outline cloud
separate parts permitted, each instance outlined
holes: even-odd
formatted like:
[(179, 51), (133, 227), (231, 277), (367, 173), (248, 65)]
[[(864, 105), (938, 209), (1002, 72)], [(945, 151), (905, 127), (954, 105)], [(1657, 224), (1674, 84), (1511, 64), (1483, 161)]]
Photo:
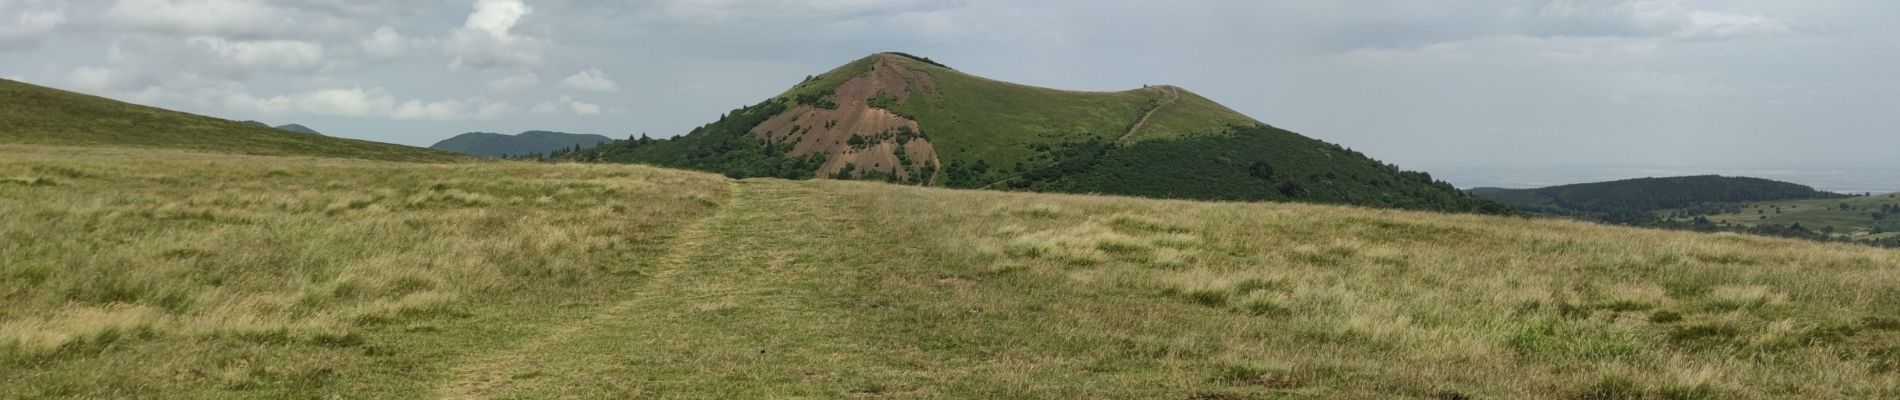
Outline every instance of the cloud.
[(834, 20), (847, 18), (938, 9), (960, 5), (961, 2), (938, 0), (823, 0), (801, 1), (771, 0), (659, 0), (659, 9), (669, 18), (693, 22), (718, 22), (736, 20), (781, 19), (806, 20)]
[(525, 17), (533, 13), (533, 9), (519, 0), (477, 0), (472, 13), (468, 16), (463, 25), (450, 33), (444, 43), (444, 51), (452, 57), (451, 68), (485, 68), (535, 66), (543, 63), (542, 54), (551, 45), (547, 40), (515, 33), (514, 28)]
[(375, 58), (386, 59), (395, 58), (406, 54), (411, 47), (415, 47), (421, 44), (422, 40), (406, 38), (394, 29), (388, 26), (382, 26), (360, 41), (359, 45), (367, 55)]
[(268, 114), (299, 113), (326, 116), (378, 119), (451, 121), (460, 120), (490, 120), (517, 112), (517, 108), (508, 102), (477, 98), (430, 101), (418, 100), (399, 101), (384, 88), (337, 87), (320, 89), (292, 95), (283, 95), (264, 98), (255, 97), (247, 93), (233, 93), (222, 99), (222, 106), (233, 111)]
[(289, 72), (298, 72), (307, 71), (321, 66), (324, 61), (324, 47), (319, 43), (285, 40), (234, 41), (219, 37), (200, 36), (187, 38), (185, 42), (206, 54), (214, 56), (227, 65), (247, 70), (269, 70)]
[(258, 1), (242, 0), (118, 0), (102, 14), (107, 22), (118, 26), (132, 29), (183, 35), (233, 35), (256, 36), (277, 33), (300, 22), (291, 18), (279, 9)]
[(589, 103), (576, 100), (572, 97), (563, 95), (556, 101), (547, 101), (536, 104), (530, 112), (534, 114), (556, 114), (560, 113), (564, 110), (571, 112), (576, 115), (587, 116), (602, 114), (602, 107), (597, 104)]
[(569, 103), (571, 110), (577, 115), (581, 115), (585, 116), (592, 115), (597, 115), (601, 113), (601, 108), (599, 105), (588, 103), (576, 101)]
[(516, 107), (506, 101), (492, 101), (477, 98), (464, 100), (448, 100), (429, 102), (414, 100), (408, 101), (397, 107), (391, 115), (391, 118), (401, 120), (431, 120), (440, 121), (463, 120), (492, 120), (516, 112)]
[(583, 91), (613, 93), (619, 90), (618, 84), (597, 68), (589, 68), (568, 77), (562, 81), (563, 86), (574, 89)]
[(539, 76), (531, 72), (524, 71), (519, 73), (514, 74), (490, 81), (487, 85), (488, 89), (492, 91), (503, 92), (514, 92), (532, 88), (540, 83)]
[(110, 68), (89, 66), (83, 66), (75, 69), (69, 74), (68, 79), (75, 88), (90, 91), (104, 91), (111, 88), (114, 74)]
[(0, 0), (0, 50), (28, 49), (35, 47), (51, 33), (66, 22), (66, 14), (62, 9), (54, 8), (38, 0)]
[(101, 27), (115, 32), (126, 33), (145, 33), (181, 36), (216, 36), (237, 39), (288, 38), (307, 40), (317, 37), (342, 38), (366, 31), (391, 15), (399, 15), (404, 4), (397, 2), (353, 2), (329, 0), (116, 0), (99, 15)]
[(1552, 1), (1544, 4), (1528, 22), (1526, 33), (1538, 33), (1551, 36), (1606, 36), (1651, 37), (1702, 40), (1716, 40), (1750, 36), (1784, 34), (1794, 32), (1789, 23), (1757, 13), (1712, 10), (1692, 8), (1677, 0), (1625, 0), (1596, 2)]

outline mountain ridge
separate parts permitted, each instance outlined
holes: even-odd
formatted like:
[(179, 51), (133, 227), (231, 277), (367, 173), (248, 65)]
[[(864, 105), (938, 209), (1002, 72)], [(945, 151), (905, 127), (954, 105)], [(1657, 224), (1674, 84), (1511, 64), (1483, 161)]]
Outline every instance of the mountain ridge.
[(822, 178), (876, 180), (926, 186), (1131, 195), (1184, 199), (1302, 201), (1435, 210), (1504, 212), (1504, 206), (1473, 197), (1423, 173), (1404, 171), (1346, 148), (1275, 128), (1182, 88), (1163, 84), (1115, 92), (1068, 91), (1000, 81), (971, 75), (907, 53), (878, 53), (809, 77), (772, 98), (727, 113), (718, 120), (674, 138), (618, 141), (568, 157), (572, 159), (640, 163), (717, 172), (734, 177)]
[(440, 141), (429, 147), (433, 149), (489, 157), (499, 157), (547, 154), (562, 150), (572, 150), (589, 148), (602, 143), (614, 141), (606, 136), (591, 134), (578, 134), (535, 130), (512, 135), (486, 132), (469, 132)]

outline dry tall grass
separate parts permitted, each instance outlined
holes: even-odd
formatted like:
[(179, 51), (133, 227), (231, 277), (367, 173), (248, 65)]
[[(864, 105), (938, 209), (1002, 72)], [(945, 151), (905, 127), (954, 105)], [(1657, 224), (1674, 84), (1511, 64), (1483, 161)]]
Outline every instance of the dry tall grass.
[(649, 168), (499, 163), (441, 166), (135, 151), (0, 147), (0, 213), (4, 211), (0, 327), (7, 358), (0, 371), (9, 395), (296, 396), (337, 392), (396, 397), (469, 397), (1428, 398), (1673, 399), (1900, 398), (1900, 251), (1752, 237), (1644, 230), (1571, 222), (1284, 204), (1214, 203), (928, 189), (850, 182), (740, 181)]
[[(7, 382), (4, 396), (119, 395), (156, 390), (185, 390), (333, 388), (372, 373), (399, 373), (378, 378), (426, 389), (431, 364), (454, 360), (451, 345), (483, 343), (534, 328), (536, 316), (610, 300), (641, 279), (681, 225), (710, 213), (725, 194), (725, 179), (712, 175), (629, 166), (543, 165), (501, 162), (443, 165), (206, 154), (164, 150), (96, 149), (0, 146), (0, 211), (0, 345), (0, 381)], [(415, 337), (420, 343), (387, 344), (385, 337)]]

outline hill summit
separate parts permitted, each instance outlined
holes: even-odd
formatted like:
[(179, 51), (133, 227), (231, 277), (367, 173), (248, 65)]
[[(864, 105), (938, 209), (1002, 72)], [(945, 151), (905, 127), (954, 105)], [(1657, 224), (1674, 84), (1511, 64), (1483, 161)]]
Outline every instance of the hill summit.
[(1274, 128), (1178, 86), (1157, 85), (1117, 92), (1092, 92), (1049, 89), (987, 79), (952, 69), (937, 61), (902, 53), (879, 53), (809, 77), (778, 96), (732, 111), (715, 121), (676, 138), (619, 141), (571, 156), (575, 159), (641, 163), (718, 172), (737, 177), (822, 178), (876, 180), (931, 186), (1109, 194), (1216, 200), (1285, 200), (1458, 211), (1504, 211), (1504, 206), (1470, 196), (1423, 173), (1404, 171), (1345, 148)]
[(591, 134), (578, 134), (544, 131), (529, 131), (515, 135), (481, 132), (465, 133), (439, 142), (429, 147), (433, 149), (490, 157), (499, 157), (541, 154), (549, 154), (557, 151), (589, 148), (602, 143), (614, 141), (609, 137)]

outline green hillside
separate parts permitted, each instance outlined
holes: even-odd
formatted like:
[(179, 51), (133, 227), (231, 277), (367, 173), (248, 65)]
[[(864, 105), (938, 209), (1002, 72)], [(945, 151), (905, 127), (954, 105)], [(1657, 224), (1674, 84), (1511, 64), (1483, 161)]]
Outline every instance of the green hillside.
[(71, 146), (119, 146), (180, 149), (266, 155), (295, 155), (405, 161), (446, 161), (466, 159), (460, 155), (406, 146), (291, 132), (275, 128), (137, 105), (7, 80), (0, 80), (0, 144), (25, 144)]
[(1476, 188), (1469, 191), (1474, 195), (1503, 203), (1534, 213), (1585, 217), (1616, 222), (1644, 222), (1653, 220), (1657, 211), (1704, 206), (1723, 206), (1733, 203), (1777, 200), (1842, 198), (1847, 196), (1818, 190), (1799, 184), (1757, 178), (1709, 176), (1643, 178), (1604, 182), (1565, 185), (1531, 189)]
[(1885, 239), (1900, 237), (1900, 194), (1879, 194), (1881, 195), (1834, 198), (1746, 202), (1712, 212), (1694, 213), (1689, 210), (1668, 210), (1663, 215), (1675, 215), (1672, 221), (1687, 222), (1700, 217), (1717, 224), (1734, 225), (1745, 227), (1768, 226), (1799, 226), (1816, 232), (1825, 231), (1857, 239)]
[(1438, 210), (1503, 212), (1501, 205), (1472, 197), (1423, 173), (1406, 172), (1345, 148), (1268, 126), (1182, 88), (1156, 85), (1122, 92), (1079, 92), (1034, 87), (976, 77), (919, 57), (886, 52), (861, 59), (805, 80), (777, 97), (730, 112), (718, 120), (673, 139), (620, 141), (567, 157), (574, 160), (628, 162), (719, 172), (734, 177), (824, 178), (878, 180), (928, 186), (1139, 195), (1151, 197), (1217, 200), (1283, 200)]
[(0, 247), (0, 398), (357, 398), (1654, 399), (1900, 398), (1900, 251), (1750, 236), (1639, 229), (1569, 221), (1267, 202), (1233, 203), (924, 188), (848, 181), (730, 180), (717, 175), (629, 165), (524, 162), (426, 163), (223, 154), (161, 149), (0, 144)]
[(614, 141), (610, 137), (588, 134), (577, 134), (543, 131), (529, 131), (514, 135), (479, 132), (466, 133), (441, 141), (429, 147), (434, 149), (481, 156), (496, 157), (550, 154), (557, 151), (590, 148), (602, 143)]

